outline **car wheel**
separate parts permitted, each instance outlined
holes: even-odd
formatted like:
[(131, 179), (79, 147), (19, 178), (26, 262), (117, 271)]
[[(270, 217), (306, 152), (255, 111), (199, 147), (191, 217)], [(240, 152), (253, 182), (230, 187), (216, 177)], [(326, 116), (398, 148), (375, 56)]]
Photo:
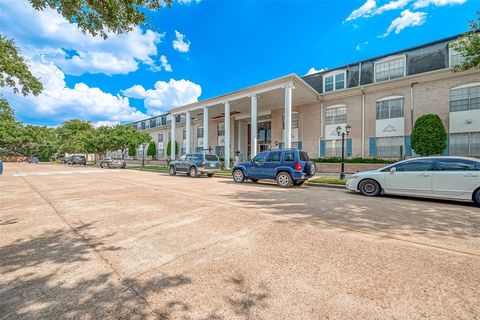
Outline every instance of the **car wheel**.
[(284, 188), (288, 188), (292, 187), (293, 183), (291, 176), (288, 172), (281, 172), (277, 175), (276, 179), (277, 185)]
[(191, 168), (190, 166), (189, 172), (189, 176), (195, 178), (197, 177), (197, 171), (196, 167), (192, 166)]
[(260, 179), (251, 179), (252, 182), (257, 183), (259, 180)]
[(367, 179), (365, 180), (364, 180), (360, 183), (359, 188), (360, 192), (365, 196), (377, 196), (381, 193), (381, 188), (379, 184), (375, 180)]
[(233, 172), (233, 178), (236, 183), (243, 183), (245, 179), (245, 176), (242, 170), (238, 169)]
[(174, 166), (173, 165), (169, 167), (169, 174), (172, 176), (176, 175), (176, 171)]
[(296, 186), (302, 186), (303, 185), (305, 181), (303, 180), (301, 181), (295, 181), (294, 184)]
[(314, 162), (312, 161), (308, 161), (310, 162), (307, 162), (305, 170), (309, 178), (315, 175), (316, 171), (316, 166)]
[(208, 174), (206, 175), (210, 178), (213, 177), (214, 174)]
[(480, 207), (480, 189), (478, 189), (473, 195), (473, 200), (476, 205)]
[(101, 162), (100, 167), (101, 168), (103, 168), (103, 164)]

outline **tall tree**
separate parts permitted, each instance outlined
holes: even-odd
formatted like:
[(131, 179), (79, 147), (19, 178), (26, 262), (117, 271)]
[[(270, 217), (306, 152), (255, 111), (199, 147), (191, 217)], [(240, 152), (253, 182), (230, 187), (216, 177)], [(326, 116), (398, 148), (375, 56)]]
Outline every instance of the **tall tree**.
[(477, 12), (477, 21), (473, 21), (469, 22), (470, 26), (470, 30), (457, 40), (451, 43), (451, 48), (460, 53), (464, 58), (464, 62), (460, 64), (453, 67), (453, 70), (457, 72), (475, 68), (480, 68), (480, 12)]
[(22, 142), (22, 129), (23, 127), (21, 123), (16, 120), (13, 109), (11, 108), (6, 100), (0, 97), (0, 149), (9, 154), (16, 154), (18, 149)]
[(58, 128), (59, 146), (60, 151), (68, 153), (85, 153), (94, 152), (92, 147), (93, 127), (90, 122), (76, 119), (65, 122), (61, 127)]
[(151, 136), (147, 133), (139, 131), (132, 125), (119, 125), (114, 126), (112, 131), (113, 141), (114, 150), (120, 150), (122, 155), (122, 159), (124, 158), (126, 153), (129, 148), (136, 148), (144, 143), (148, 143), (152, 140)]

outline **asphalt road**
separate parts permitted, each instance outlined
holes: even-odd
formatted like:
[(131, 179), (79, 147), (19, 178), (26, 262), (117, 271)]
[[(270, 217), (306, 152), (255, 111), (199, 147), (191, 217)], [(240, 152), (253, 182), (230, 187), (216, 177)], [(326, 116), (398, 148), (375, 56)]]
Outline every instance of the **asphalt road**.
[(230, 179), (174, 177), (159, 173), (39, 164), (35, 165), (6, 163), (4, 175), (0, 177), (0, 319), (68, 318), (93, 319), (383, 319), (480, 319), (480, 209), (470, 204), (395, 197), (366, 198), (343, 190), (306, 186), (283, 190), (269, 183), (235, 185)]

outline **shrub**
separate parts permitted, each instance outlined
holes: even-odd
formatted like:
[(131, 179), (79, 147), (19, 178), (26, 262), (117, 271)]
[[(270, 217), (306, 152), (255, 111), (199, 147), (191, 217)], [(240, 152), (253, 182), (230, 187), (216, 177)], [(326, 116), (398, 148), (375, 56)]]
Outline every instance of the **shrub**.
[(136, 155), (136, 148), (132, 146), (131, 145), (128, 149), (128, 155), (131, 157), (135, 157)]
[[(169, 141), (167, 145), (167, 156), (169, 160), (171, 156), (171, 141)], [(179, 154), (178, 153), (178, 142), (176, 142), (175, 145), (175, 155)]]
[(154, 157), (156, 154), (156, 147), (154, 142), (151, 142), (148, 146), (147, 152), (147, 156), (150, 156)]
[(424, 156), (428, 156), (442, 154), (445, 148), (446, 148), (447, 134), (442, 121), (438, 115), (434, 114), (427, 114), (418, 118), (415, 123), (411, 136), (412, 149), (418, 154)]

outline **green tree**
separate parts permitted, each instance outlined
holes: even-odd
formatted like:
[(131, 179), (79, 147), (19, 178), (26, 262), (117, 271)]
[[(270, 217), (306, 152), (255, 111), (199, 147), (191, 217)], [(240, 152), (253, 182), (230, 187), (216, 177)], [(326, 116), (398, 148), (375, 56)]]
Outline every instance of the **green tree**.
[(153, 142), (149, 143), (147, 151), (147, 156), (151, 156), (153, 160), (154, 158), (155, 160), (156, 152), (156, 146), (154, 142), (152, 141)]
[(61, 127), (58, 128), (59, 148), (60, 151), (68, 153), (89, 153), (94, 152), (94, 149), (92, 140), (94, 136), (94, 129), (90, 122), (76, 119), (65, 122)]
[(113, 131), (112, 127), (105, 126), (101, 126), (90, 131), (91, 137), (87, 137), (87, 140), (91, 145), (89, 149), (92, 149), (95, 154), (95, 161), (96, 163), (97, 157), (104, 158), (109, 151), (114, 151), (115, 144), (113, 136)]
[(147, 133), (139, 131), (132, 125), (119, 125), (114, 125), (112, 132), (112, 138), (114, 150), (120, 150), (122, 155), (122, 159), (123, 159), (128, 149), (132, 147), (136, 148), (144, 143), (149, 143), (151, 140), (151, 136)]
[(57, 153), (58, 145), (57, 133), (56, 129), (43, 126), (26, 125), (22, 127), (20, 138), (21, 142), (15, 150), (17, 154), (28, 156), (36, 156), (43, 161), (49, 161)]
[(424, 156), (428, 156), (442, 154), (446, 147), (447, 135), (445, 128), (439, 116), (435, 114), (426, 114), (418, 118), (415, 123), (411, 136), (412, 149), (418, 154)]
[(136, 148), (134, 146), (130, 146), (129, 148), (128, 146), (128, 154), (130, 157), (134, 157), (135, 159), (136, 155)]
[(461, 64), (454, 66), (453, 69), (455, 72), (462, 71), (475, 68), (480, 68), (480, 32), (479, 34), (480, 26), (480, 12), (477, 12), (477, 21), (473, 21), (469, 22), (470, 26), (470, 30), (461, 37), (455, 41), (450, 44), (450, 47), (461, 54), (466, 60)]
[[(171, 140), (170, 140), (167, 145), (167, 155), (169, 161), (171, 157)], [(175, 146), (175, 156), (178, 155), (178, 144), (176, 141)]]
[(0, 33), (0, 87), (11, 87), (15, 93), (20, 93), (24, 95), (32, 94), (37, 95), (44, 89), (40, 81), (33, 76), (28, 67), (24, 59), (20, 54), (18, 49), (13, 41), (4, 37)]
[(0, 148), (5, 150), (7, 154), (16, 154), (18, 148), (22, 142), (22, 124), (16, 120), (14, 112), (6, 100), (0, 97)]

